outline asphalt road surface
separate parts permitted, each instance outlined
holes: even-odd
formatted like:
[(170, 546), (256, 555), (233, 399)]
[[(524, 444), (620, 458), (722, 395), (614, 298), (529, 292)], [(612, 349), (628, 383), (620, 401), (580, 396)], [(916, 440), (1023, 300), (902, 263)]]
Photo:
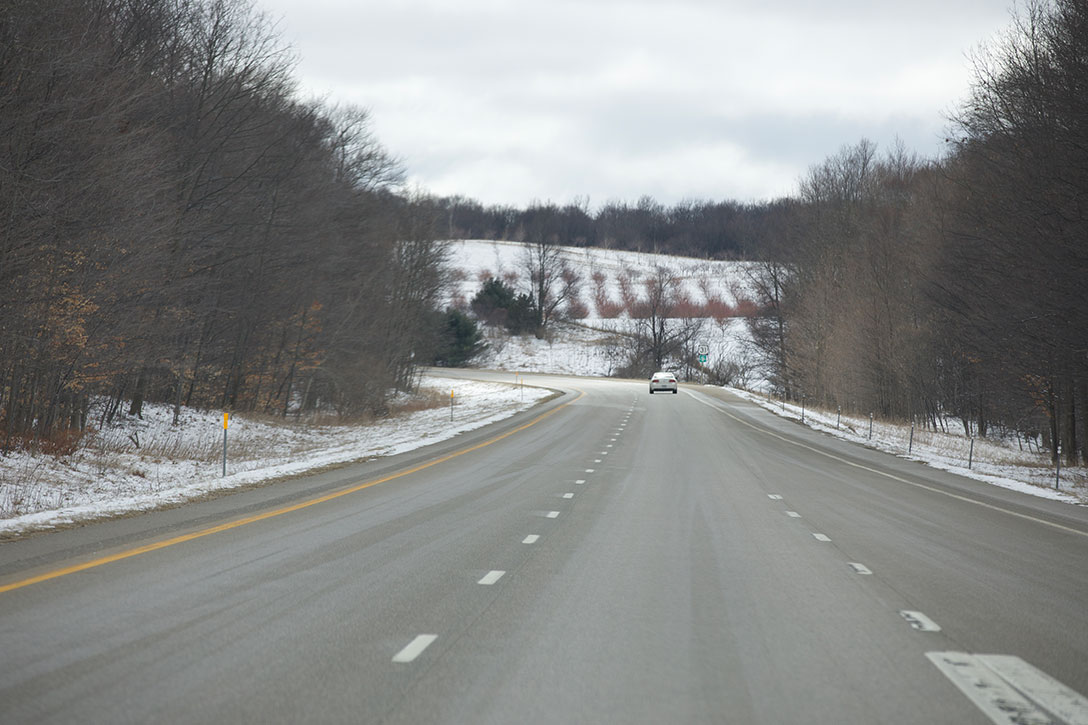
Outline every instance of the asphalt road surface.
[(1088, 723), (1088, 509), (1015, 494), (832, 439), (776, 417), (720, 391), (683, 385), (678, 395), (648, 394), (647, 384), (540, 376), (528, 380), (565, 391), (563, 396), (505, 423), (421, 451), (173, 509), (0, 544), (0, 723), (295, 722), (394, 723)]

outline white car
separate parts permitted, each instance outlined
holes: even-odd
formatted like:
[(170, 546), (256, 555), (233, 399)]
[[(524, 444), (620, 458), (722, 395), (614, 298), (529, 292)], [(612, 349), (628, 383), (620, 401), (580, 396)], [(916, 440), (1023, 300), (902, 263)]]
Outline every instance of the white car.
[(654, 374), (650, 380), (649, 391), (651, 395), (656, 391), (670, 391), (675, 395), (678, 391), (677, 381), (674, 374), (665, 371), (661, 371)]

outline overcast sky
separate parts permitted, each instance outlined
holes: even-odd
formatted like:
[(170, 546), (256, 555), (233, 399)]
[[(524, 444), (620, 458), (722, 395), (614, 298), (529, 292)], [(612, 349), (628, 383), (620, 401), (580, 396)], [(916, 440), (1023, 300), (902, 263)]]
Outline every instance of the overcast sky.
[(1009, 0), (701, 0), (634, 2), (619, 0), (255, 0), (301, 57), (297, 72), (302, 95), (368, 107), (378, 139), (405, 163), (411, 182), (430, 192), (522, 207), (533, 201), (565, 202), (587, 196), (592, 207), (609, 200), (633, 201), (646, 193), (669, 205), (683, 199), (761, 200), (791, 194), (808, 167), (866, 136), (886, 150), (898, 136), (911, 149), (928, 158), (940, 154), (948, 112), (967, 97), (971, 52), (1009, 24)]

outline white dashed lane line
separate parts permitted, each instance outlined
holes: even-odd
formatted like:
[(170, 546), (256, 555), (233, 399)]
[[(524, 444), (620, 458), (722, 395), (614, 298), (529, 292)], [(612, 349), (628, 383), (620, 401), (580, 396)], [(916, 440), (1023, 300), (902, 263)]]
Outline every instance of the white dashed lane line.
[(492, 570), (477, 582), (482, 585), (493, 585), (505, 574), (505, 570)]
[(937, 632), (941, 631), (941, 627), (935, 622), (923, 613), (919, 611), (905, 610), (901, 610), (899, 613), (910, 625), (914, 630), (925, 632)]
[(772, 500), (781, 500), (784, 498), (780, 495), (774, 494), (768, 494), (768, 498)]
[(829, 537), (821, 533), (812, 533), (813, 537), (819, 541), (824, 542), (830, 542), (831, 540)]
[(415, 659), (431, 644), (437, 639), (437, 635), (433, 634), (420, 634), (405, 647), (392, 657), (393, 663), (410, 663)]
[(851, 562), (847, 564), (857, 573), (864, 575), (872, 575), (872, 571), (867, 567), (863, 564), (855, 562)]
[(563, 500), (564, 499), (573, 499), (575, 494), (571, 492), (567, 492), (562, 495)]
[(801, 518), (800, 514), (794, 511), (786, 511), (787, 515), (792, 518)]
[(573, 482), (577, 485), (582, 485), (586, 483), (586, 479), (578, 479)]
[(524, 544), (531, 544), (535, 543), (540, 539), (539, 535), (534, 534), (530, 534), (525, 537), (522, 542)]
[(551, 519), (558, 518), (558, 517), (560, 513), (559, 511), (549, 511), (546, 515), (547, 518), (553, 518)]
[(585, 469), (585, 473), (594, 473), (595, 471), (595, 469)]

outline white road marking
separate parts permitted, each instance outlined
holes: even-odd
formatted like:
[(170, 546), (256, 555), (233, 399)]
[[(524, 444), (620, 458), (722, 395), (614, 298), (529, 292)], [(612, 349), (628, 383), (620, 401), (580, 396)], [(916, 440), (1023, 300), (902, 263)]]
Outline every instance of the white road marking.
[(788, 511), (786, 512), (789, 517), (796, 518), (801, 518), (801, 516), (798, 512), (792, 511)]
[(598, 464), (602, 462), (602, 459), (594, 459), (594, 463)]
[(478, 584), (485, 585), (493, 585), (505, 574), (505, 570), (493, 570), (478, 581)]
[(551, 518), (553, 519), (558, 517), (560, 513), (559, 511), (549, 511), (546, 515), (547, 518)]
[(415, 659), (431, 644), (437, 639), (437, 635), (433, 634), (420, 634), (392, 658), (393, 663), (410, 663)]
[(614, 446), (611, 443), (606, 445), (607, 448), (611, 448)]
[(574, 481), (575, 484), (580, 485), (585, 484), (587, 480), (583, 479), (578, 479)]
[(574, 495), (574, 493), (570, 492), (563, 494), (562, 498), (567, 499), (573, 499)]
[(980, 660), (1003, 679), (1043, 708), (1071, 725), (1088, 725), (1088, 699), (1018, 657), (1006, 655), (977, 655)]
[(1003, 655), (974, 655), (962, 652), (927, 652), (926, 657), (993, 722), (1000, 725), (1088, 725), (1088, 699), (1018, 657)]
[(849, 565), (856, 573), (864, 575), (871, 575), (872, 571), (867, 567), (860, 563), (854, 562), (850, 562)]
[(824, 542), (829, 542), (832, 540), (825, 535), (821, 533), (812, 533), (813, 537), (819, 541)]
[(936, 632), (941, 631), (941, 627), (922, 612), (909, 610), (902, 610), (898, 613), (916, 630), (926, 632)]
[(607, 451), (600, 451), (599, 455), (606, 456), (610, 453), (606, 450)]
[(1088, 532), (1026, 514), (1021, 513), (932, 486), (914, 481), (868, 466), (858, 463), (783, 436), (739, 418), (723, 408), (701, 399), (695, 392), (683, 391), (700, 403), (715, 410), (752, 429), (780, 440), (791, 445), (802, 448), (844, 464), (918, 488), (993, 510), (1001, 512), (1083, 537), (1088, 537)]
[(781, 500), (784, 498), (780, 495), (774, 494), (768, 494), (768, 498), (772, 500)]
[(588, 473), (594, 473), (595, 471), (595, 469), (585, 469), (585, 472)]
[(522, 543), (525, 544), (531, 544), (535, 543), (540, 539), (539, 535), (532, 534), (526, 536)]

